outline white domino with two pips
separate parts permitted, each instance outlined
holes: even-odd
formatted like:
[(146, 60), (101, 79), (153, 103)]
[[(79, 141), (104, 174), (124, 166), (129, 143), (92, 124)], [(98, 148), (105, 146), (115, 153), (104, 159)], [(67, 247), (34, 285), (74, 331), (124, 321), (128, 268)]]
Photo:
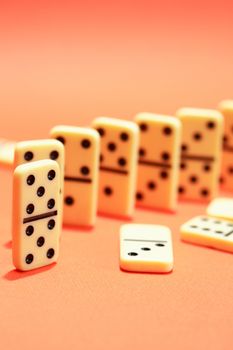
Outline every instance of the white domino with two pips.
[(121, 226), (120, 233), (120, 266), (122, 270), (136, 272), (167, 273), (173, 270), (173, 253), (171, 233), (170, 229), (166, 226), (145, 224), (126, 224)]
[(92, 125), (99, 133), (101, 138), (100, 147), (100, 169), (98, 200), (98, 210), (100, 213), (119, 217), (130, 218), (133, 216), (134, 209), (136, 186), (137, 166), (139, 138), (139, 128), (135, 123), (119, 119), (103, 117), (99, 117), (94, 120)]
[(12, 225), (13, 231), (12, 249), (13, 257), (13, 263), (16, 269), (24, 271), (48, 265), (57, 261), (59, 252), (59, 238), (61, 230), (62, 221), (61, 210), (60, 179), (60, 168), (56, 161), (49, 160), (38, 161), (20, 165), (15, 169), (13, 179), (13, 221)]
[(135, 117), (135, 121), (138, 125), (140, 129), (140, 144), (139, 149), (138, 172), (136, 202), (137, 206), (148, 207), (148, 208), (174, 211), (177, 206), (177, 193), (179, 169), (181, 126), (181, 122), (177, 119), (173, 117), (148, 113), (140, 113)]

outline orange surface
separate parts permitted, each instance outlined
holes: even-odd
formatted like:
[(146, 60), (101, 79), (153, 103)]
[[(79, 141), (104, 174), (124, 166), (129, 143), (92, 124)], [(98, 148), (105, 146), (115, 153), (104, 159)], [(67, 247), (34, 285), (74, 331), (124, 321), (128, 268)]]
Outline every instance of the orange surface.
[[(56, 124), (88, 125), (93, 118), (102, 115), (131, 119), (137, 112), (147, 111), (173, 115), (175, 110), (184, 105), (213, 108), (223, 99), (232, 98), (233, 56), (232, 36), (233, 32), (232, 12), (233, 4), (229, 1), (167, 1), (84, 1), (23, 1), (0, 1), (0, 47), (1, 51), (0, 74), (0, 136), (10, 139), (26, 139), (47, 137), (51, 127)], [(137, 210), (133, 221), (139, 223), (154, 223), (169, 225), (173, 231), (175, 264), (173, 273), (165, 275), (121, 273), (118, 262), (118, 234), (121, 221), (100, 217), (94, 230), (88, 231), (64, 229), (59, 263), (51, 268), (25, 273), (15, 272), (11, 260), (11, 172), (0, 168), (0, 349), (95, 349), (99, 350), (140, 349), (210, 349), (232, 349), (233, 307), (233, 255), (182, 243), (179, 239), (179, 225), (192, 216), (204, 213), (204, 205), (180, 203), (177, 215), (171, 215), (149, 211)]]

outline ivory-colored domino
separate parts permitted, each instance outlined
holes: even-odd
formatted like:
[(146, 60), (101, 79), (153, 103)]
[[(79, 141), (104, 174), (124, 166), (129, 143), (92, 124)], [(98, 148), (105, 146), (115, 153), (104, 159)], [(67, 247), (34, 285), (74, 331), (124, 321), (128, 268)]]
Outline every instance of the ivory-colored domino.
[(46, 159), (56, 160), (60, 167), (61, 177), (63, 179), (64, 169), (64, 146), (59, 141), (51, 139), (40, 139), (42, 140), (37, 140), (23, 141), (16, 143), (14, 155), (14, 169), (19, 165), (31, 162)]
[(130, 121), (104, 117), (100, 117), (95, 119), (92, 125), (99, 133), (101, 137), (100, 173), (98, 201), (98, 211), (104, 214), (128, 218), (132, 217), (134, 209), (134, 205), (136, 188), (137, 158), (139, 135), (139, 130), (137, 125)]
[(14, 266), (19, 270), (29, 270), (47, 265), (57, 261), (59, 252), (59, 239), (61, 228), (62, 218), (60, 212), (61, 205), (60, 186), (60, 169), (56, 161), (48, 160), (42, 160), (21, 165), (14, 170), (13, 185), (13, 240), (12, 244), (13, 260)]
[(10, 141), (6, 139), (0, 139), (0, 164), (8, 166), (13, 166), (14, 160), (14, 151), (16, 143), (15, 141)]
[(231, 221), (233, 221), (233, 199), (231, 198), (226, 198), (222, 197), (224, 198), (217, 198), (212, 201), (211, 202), (208, 206), (207, 209), (207, 215), (214, 217), (223, 219)]
[(177, 117), (182, 121), (182, 137), (179, 190), (180, 198), (207, 202), (217, 195), (220, 170), (221, 151), (222, 143), (223, 121), (222, 114), (215, 110), (188, 108), (182, 108), (177, 113)]
[(56, 139), (63, 143), (65, 148), (65, 175), (64, 198), (64, 223), (70, 225), (89, 226), (93, 226), (96, 220), (98, 187), (99, 155), (99, 134), (94, 130), (90, 128), (67, 126), (61, 125), (54, 127), (51, 131), (51, 137)]
[(120, 268), (127, 271), (142, 272), (164, 273), (169, 272), (173, 269), (173, 253), (171, 233), (170, 229), (166, 226), (137, 224), (127, 224), (121, 226), (120, 233)]
[(195, 217), (181, 226), (181, 239), (188, 242), (205, 246), (213, 248), (230, 252), (233, 252), (233, 223), (229, 221), (223, 220), (218, 219), (206, 216), (199, 216)]
[(135, 120), (140, 129), (140, 143), (139, 150), (138, 173), (137, 185), (136, 202), (137, 205), (156, 209), (170, 210), (175, 211), (177, 204), (177, 194), (179, 167), (180, 146), (181, 128), (181, 124), (179, 120), (173, 117), (153, 114), (151, 113), (141, 113), (136, 116)]
[(224, 117), (224, 126), (223, 147), (222, 160), (221, 175), (220, 180), (223, 187), (224, 188), (228, 190), (233, 190), (233, 100), (227, 100), (221, 102), (219, 108)]

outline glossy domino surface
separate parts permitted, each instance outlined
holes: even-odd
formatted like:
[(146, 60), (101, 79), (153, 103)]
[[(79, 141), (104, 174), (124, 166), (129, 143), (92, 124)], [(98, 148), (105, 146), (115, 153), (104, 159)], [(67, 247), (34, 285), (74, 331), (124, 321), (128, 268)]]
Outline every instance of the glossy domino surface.
[(13, 258), (13, 262), (15, 267), (20, 270), (29, 270), (47, 265), (57, 261), (59, 252), (59, 238), (61, 230), (62, 217), (60, 211), (61, 206), (60, 185), (60, 169), (57, 163), (51, 160), (42, 160), (26, 164), (20, 165), (14, 170), (13, 187), (13, 242), (12, 246)]
[(100, 169), (98, 200), (98, 210), (100, 213), (110, 215), (128, 218), (133, 216), (134, 208), (136, 187), (137, 165), (137, 159), (139, 139), (139, 130), (137, 125), (132, 122), (118, 119), (103, 117), (101, 117), (94, 120), (92, 125), (99, 133), (101, 138)]
[(149, 113), (140, 113), (135, 117), (135, 121), (138, 125), (140, 129), (140, 142), (139, 149), (138, 172), (137, 185), (136, 202), (137, 206), (141, 206), (155, 209), (170, 210), (175, 211), (177, 204), (177, 194), (179, 167), (180, 144), (181, 130), (181, 125), (180, 121), (173, 117), (153, 114)]
[(233, 223), (229, 221), (219, 219), (206, 216), (199, 216), (193, 218), (181, 226), (180, 230), (181, 234), (181, 239), (188, 242), (205, 246), (213, 248), (230, 252), (233, 252)]
[(121, 226), (120, 233), (120, 268), (126, 271), (143, 272), (164, 273), (169, 272), (173, 269), (173, 253), (171, 233), (170, 229), (166, 226), (137, 224), (127, 224)]

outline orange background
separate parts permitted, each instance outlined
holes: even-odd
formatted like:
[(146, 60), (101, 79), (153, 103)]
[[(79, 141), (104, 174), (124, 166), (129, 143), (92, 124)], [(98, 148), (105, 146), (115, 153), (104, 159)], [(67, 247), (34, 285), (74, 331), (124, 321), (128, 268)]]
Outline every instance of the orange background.
[[(232, 15), (233, 5), (231, 1), (168, 1), (45, 1), (12, 1), (0, 0), (0, 136), (12, 139), (26, 139), (47, 137), (50, 127), (59, 123), (86, 125), (96, 116), (104, 115), (131, 119), (139, 110), (172, 114), (179, 106), (215, 107), (221, 99), (232, 98), (233, 64), (233, 26)], [(137, 210), (133, 222), (167, 224), (172, 228), (174, 241), (175, 267), (174, 272), (168, 275), (132, 274), (120, 272), (118, 265), (118, 234), (121, 221), (99, 217), (95, 229), (91, 231), (65, 229), (62, 238), (60, 261), (56, 266), (28, 273), (19, 273), (13, 269), (10, 246), (11, 218), (11, 172), (3, 169), (0, 173), (0, 269), (0, 345), (2, 349), (105, 349), (228, 349), (232, 348), (233, 310), (233, 272), (232, 255), (225, 253), (181, 243), (179, 239), (179, 225), (194, 215), (205, 213), (204, 205), (180, 204), (177, 215), (168, 215), (149, 211)]]

